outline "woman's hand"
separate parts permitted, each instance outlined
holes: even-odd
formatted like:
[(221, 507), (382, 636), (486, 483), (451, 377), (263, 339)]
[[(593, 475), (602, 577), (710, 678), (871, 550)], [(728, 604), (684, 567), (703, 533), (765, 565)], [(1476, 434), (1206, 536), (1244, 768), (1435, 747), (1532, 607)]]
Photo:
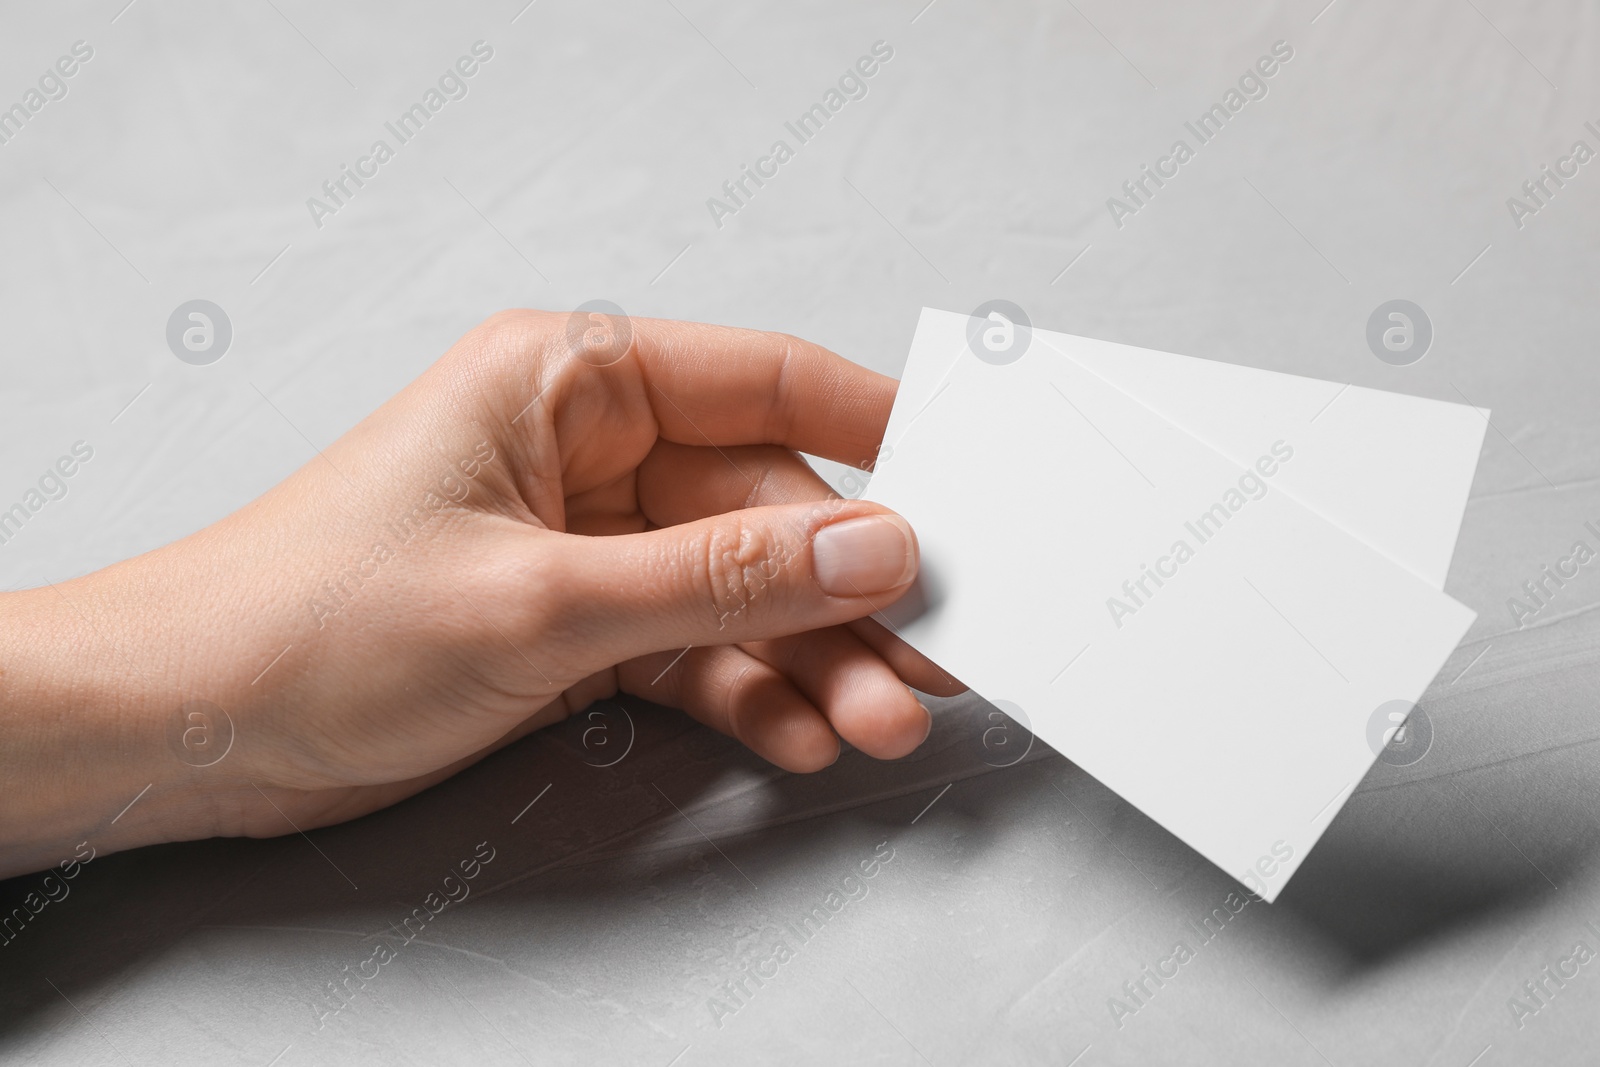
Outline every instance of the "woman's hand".
[[(145, 842), (222, 834), (264, 836), (345, 820), (414, 794), (519, 737), (622, 690), (685, 711), (788, 770), (816, 771), (837, 759), (840, 738), (878, 758), (902, 757), (925, 739), (931, 720), (909, 688), (949, 694), (961, 686), (866, 617), (904, 594), (917, 570), (916, 540), (903, 519), (872, 503), (840, 499), (795, 454), (800, 450), (864, 468), (873, 460), (892, 404), (895, 382), (790, 336), (682, 323), (519, 311), (500, 314), (472, 331), (423, 376), (273, 490), (225, 520), (167, 547), (71, 582), (8, 596), (0, 682), (1, 768), (0, 875), (56, 863), (86, 837), (102, 852)], [(214, 704), (228, 713), (234, 736), (226, 758), (200, 769), (173, 752), (188, 712)], [(113, 825), (111, 816), (148, 783), (149, 791)]]

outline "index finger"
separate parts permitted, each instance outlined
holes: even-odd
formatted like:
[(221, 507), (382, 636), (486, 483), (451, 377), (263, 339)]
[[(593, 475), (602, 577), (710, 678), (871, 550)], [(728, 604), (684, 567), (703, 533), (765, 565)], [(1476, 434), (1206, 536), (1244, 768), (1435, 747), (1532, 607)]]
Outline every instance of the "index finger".
[(661, 437), (680, 444), (728, 446), (766, 444), (778, 445), (859, 467), (869, 464), (878, 452), (897, 388), (897, 381), (852, 362), (816, 344), (785, 334), (668, 320), (635, 319), (631, 352), (641, 370)]

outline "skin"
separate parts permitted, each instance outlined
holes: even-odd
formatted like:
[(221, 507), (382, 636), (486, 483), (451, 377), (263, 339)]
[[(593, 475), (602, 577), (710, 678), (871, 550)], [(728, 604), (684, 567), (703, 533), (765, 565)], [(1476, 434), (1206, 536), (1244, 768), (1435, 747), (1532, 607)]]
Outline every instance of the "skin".
[[(884, 588), (823, 589), (812, 544), (821, 529), (877, 515), (910, 529), (878, 504), (840, 499), (797, 456), (802, 451), (866, 469), (877, 454), (896, 383), (810, 343), (784, 335), (654, 320), (576, 322), (567, 315), (513, 310), (477, 326), (422, 376), (285, 481), (235, 514), (176, 543), (71, 581), (0, 596), (0, 877), (60, 864), (85, 840), (100, 854), (147, 843), (218, 836), (272, 836), (348, 820), (417, 793), (510, 742), (621, 691), (683, 710), (788, 771), (818, 771), (837, 759), (841, 739), (875, 758), (900, 758), (924, 741), (932, 721), (912, 690), (951, 695), (963, 687), (866, 617), (904, 594), (916, 569), (913, 536), (908, 567)], [(233, 746), (214, 765), (184, 754), (188, 711), (222, 707), (233, 724)]]

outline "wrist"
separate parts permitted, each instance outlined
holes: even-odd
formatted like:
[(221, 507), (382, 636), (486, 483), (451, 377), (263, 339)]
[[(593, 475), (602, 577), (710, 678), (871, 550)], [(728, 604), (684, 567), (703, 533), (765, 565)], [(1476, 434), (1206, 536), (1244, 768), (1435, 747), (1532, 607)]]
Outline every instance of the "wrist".
[(215, 824), (191, 767), (177, 756), (167, 736), (182, 714), (171, 663), (154, 642), (164, 632), (153, 603), (127, 604), (131, 591), (118, 588), (115, 568), (79, 579), (0, 596), (0, 759), (0, 877), (39, 870), (81, 855), (85, 843), (96, 855), (156, 842), (210, 836)]

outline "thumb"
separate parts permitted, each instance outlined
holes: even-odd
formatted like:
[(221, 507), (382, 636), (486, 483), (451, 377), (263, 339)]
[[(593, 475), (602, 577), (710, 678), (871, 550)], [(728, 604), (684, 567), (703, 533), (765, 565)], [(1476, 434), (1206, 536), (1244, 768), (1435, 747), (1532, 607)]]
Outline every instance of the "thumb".
[(563, 576), (563, 618), (607, 664), (666, 649), (761, 640), (848, 622), (888, 606), (909, 588), (919, 568), (916, 537), (905, 519), (875, 503), (837, 499), (751, 508), (639, 534), (588, 537), (563, 534), (556, 564)]

